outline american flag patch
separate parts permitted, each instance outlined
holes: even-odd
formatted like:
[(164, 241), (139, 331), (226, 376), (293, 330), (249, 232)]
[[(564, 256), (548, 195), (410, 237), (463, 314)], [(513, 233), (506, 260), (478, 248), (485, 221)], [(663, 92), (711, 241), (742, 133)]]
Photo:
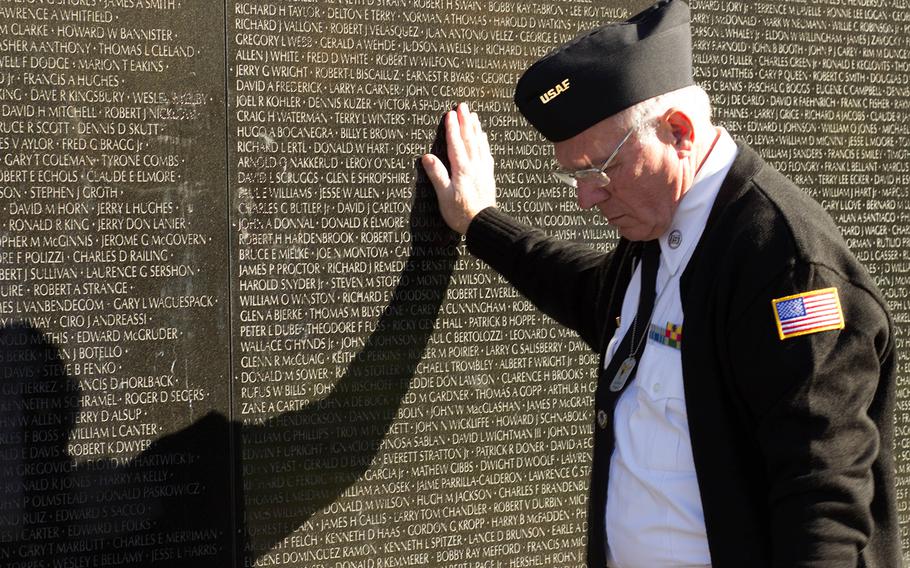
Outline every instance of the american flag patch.
[(780, 340), (828, 330), (843, 329), (845, 324), (837, 289), (833, 287), (804, 293), (772, 300)]

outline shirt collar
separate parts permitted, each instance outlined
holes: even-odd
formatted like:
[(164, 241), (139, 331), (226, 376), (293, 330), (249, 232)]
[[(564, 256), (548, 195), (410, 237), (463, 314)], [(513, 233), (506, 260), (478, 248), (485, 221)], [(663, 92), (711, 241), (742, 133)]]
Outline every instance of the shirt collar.
[(714, 202), (722, 184), (738, 152), (735, 142), (725, 129), (719, 127), (720, 135), (713, 148), (705, 159), (690, 188), (680, 202), (669, 228), (659, 239), (662, 261), (673, 275), (681, 266), (687, 263), (696, 244), (700, 238)]

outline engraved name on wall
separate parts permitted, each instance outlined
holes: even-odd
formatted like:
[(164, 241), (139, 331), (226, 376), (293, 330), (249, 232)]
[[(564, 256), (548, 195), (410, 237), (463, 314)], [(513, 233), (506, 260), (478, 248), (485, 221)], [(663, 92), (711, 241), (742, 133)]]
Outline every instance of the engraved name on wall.
[[(226, 207), (223, 184), (224, 122), (222, 13), (198, 2), (0, 2), (0, 333), (2, 369), (2, 474), (7, 492), (0, 501), (0, 565), (145, 565), (155, 562), (221, 562), (230, 548), (230, 507), (210, 507), (212, 497), (224, 501), (230, 475), (228, 459), (212, 463), (209, 451), (229, 452), (227, 428), (198, 428), (210, 439), (191, 439), (181, 432), (214, 408), (226, 414), (229, 389), (225, 367), (216, 362), (227, 355), (227, 293), (223, 266), (227, 250)], [(209, 510), (209, 519), (183, 510), (180, 502)]]

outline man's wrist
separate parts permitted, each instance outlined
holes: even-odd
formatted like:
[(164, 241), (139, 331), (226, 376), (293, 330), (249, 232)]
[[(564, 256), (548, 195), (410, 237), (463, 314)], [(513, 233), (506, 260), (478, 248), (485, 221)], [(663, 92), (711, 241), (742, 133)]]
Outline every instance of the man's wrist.
[(463, 233), (464, 236), (467, 236), (470, 230), (472, 225), (480, 218), (490, 214), (492, 212), (486, 211), (492, 209), (497, 209), (497, 206), (493, 205), (482, 208), (478, 211), (468, 220), (467, 224)]

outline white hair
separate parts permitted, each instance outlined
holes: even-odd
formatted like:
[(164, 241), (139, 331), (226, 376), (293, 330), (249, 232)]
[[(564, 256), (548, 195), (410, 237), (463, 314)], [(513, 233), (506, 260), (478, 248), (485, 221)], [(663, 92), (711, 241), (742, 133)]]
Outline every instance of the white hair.
[(640, 139), (647, 141), (651, 138), (656, 138), (657, 119), (671, 108), (675, 107), (685, 111), (694, 124), (710, 124), (712, 113), (710, 100), (706, 92), (699, 85), (692, 85), (660, 95), (636, 104), (618, 113), (620, 117), (620, 122), (626, 124), (625, 128), (635, 128)]

